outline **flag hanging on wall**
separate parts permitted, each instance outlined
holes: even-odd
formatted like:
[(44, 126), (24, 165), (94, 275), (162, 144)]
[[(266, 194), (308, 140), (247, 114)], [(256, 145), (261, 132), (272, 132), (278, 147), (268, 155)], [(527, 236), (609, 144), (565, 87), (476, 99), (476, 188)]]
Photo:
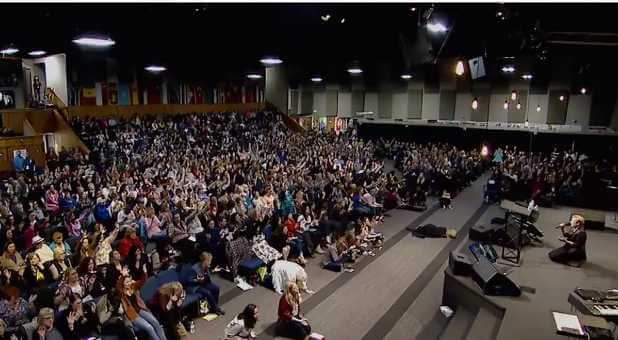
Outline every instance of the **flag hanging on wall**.
[(107, 96), (108, 104), (111, 105), (117, 105), (118, 103), (118, 93), (117, 84), (115, 83), (108, 83), (107, 86)]
[(96, 88), (92, 88), (88, 87), (90, 88), (82, 88), (81, 91), (80, 101), (80, 105), (87, 106), (95, 106), (96, 104)]
[(118, 104), (121, 105), (130, 105), (130, 90), (128, 85), (126, 84), (119, 84), (118, 87)]

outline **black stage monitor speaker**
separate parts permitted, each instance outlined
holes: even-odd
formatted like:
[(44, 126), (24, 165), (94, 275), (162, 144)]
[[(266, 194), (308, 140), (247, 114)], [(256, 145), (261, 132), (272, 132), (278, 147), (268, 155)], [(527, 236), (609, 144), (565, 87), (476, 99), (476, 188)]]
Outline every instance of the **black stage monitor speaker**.
[(490, 226), (478, 225), (477, 226), (473, 226), (469, 231), (469, 239), (475, 241), (485, 243), (490, 243), (492, 239), (492, 235), (494, 231), (494, 228)]
[(449, 267), (452, 271), (454, 275), (463, 276), (467, 276), (471, 275), (472, 271), (472, 263), (467, 255), (459, 252), (451, 252), (449, 256)]
[(521, 295), (521, 290), (519, 286), (497, 270), (495, 266), (484, 257), (480, 257), (478, 262), (472, 265), (473, 272), (472, 276), (486, 295), (501, 296), (514, 296), (516, 297)]

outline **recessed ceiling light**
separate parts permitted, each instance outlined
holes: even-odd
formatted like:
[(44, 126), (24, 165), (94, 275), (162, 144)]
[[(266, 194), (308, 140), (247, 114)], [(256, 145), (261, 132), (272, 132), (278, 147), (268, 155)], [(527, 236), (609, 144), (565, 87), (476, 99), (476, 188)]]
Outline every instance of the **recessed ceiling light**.
[(515, 72), (515, 68), (512, 66), (505, 66), (501, 68), (502, 72), (507, 73), (511, 73)]
[(359, 74), (363, 72), (362, 69), (358, 68), (352, 68), (348, 69), (348, 72), (352, 74)]
[(583, 89), (582, 87), (580, 91), (581, 93), (582, 94), (586, 94), (587, 90), (584, 86)]
[(106, 37), (87, 36), (83, 36), (73, 40), (73, 42), (79, 45), (94, 47), (107, 47), (111, 46), (115, 44), (115, 41), (110, 38)]
[(310, 81), (314, 82), (319, 83), (317, 82), (321, 82), (324, 80), (320, 77), (314, 77), (310, 79), (312, 80)]
[(560, 101), (564, 101), (565, 98), (562, 94), (559, 98)]
[(529, 80), (533, 78), (534, 77), (530, 74), (525, 74), (521, 76), (523, 78), (521, 79)]
[(325, 14), (327, 15), (321, 16), (321, 19), (326, 22), (327, 21), (331, 18), (330, 14)]
[(41, 56), (45, 54), (46, 54), (46, 52), (42, 50), (34, 50), (36, 51), (32, 51), (28, 53), (31, 56)]
[(342, 18), (340, 22), (341, 24), (345, 23), (346, 19), (344, 18)]
[(262, 75), (258, 74), (249, 74), (248, 73), (247, 78), (252, 79), (261, 79), (262, 77)]
[(1, 50), (0, 49), (0, 53), (5, 54), (14, 54), (20, 51), (18, 49), (14, 47), (8, 47)]
[(416, 7), (412, 7), (409, 9), (413, 12), (417, 11), (416, 10)]
[(266, 65), (275, 65), (280, 64), (283, 62), (282, 60), (278, 58), (268, 57), (269, 58), (264, 58), (260, 60), (260, 62)]
[(402, 74), (401, 77), (403, 79), (408, 80), (412, 78), (412, 75), (410, 74)]
[(166, 70), (166, 67), (162, 66), (152, 65), (145, 67), (145, 71), (146, 70), (150, 72), (162, 72)]

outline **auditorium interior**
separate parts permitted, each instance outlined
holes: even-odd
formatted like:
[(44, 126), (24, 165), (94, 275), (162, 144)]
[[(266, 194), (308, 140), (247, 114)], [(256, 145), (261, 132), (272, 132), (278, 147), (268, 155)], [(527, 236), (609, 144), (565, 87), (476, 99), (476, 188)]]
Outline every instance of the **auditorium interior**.
[(242, 339), (359, 340), (483, 340), (618, 339), (618, 88), (616, 4), (482, 3), (424, 3), (160, 3), (0, 4), (0, 12), (8, 18), (23, 18), (23, 24), (5, 31), (0, 42), (0, 340), (68, 340), (72, 338), (114, 340)]

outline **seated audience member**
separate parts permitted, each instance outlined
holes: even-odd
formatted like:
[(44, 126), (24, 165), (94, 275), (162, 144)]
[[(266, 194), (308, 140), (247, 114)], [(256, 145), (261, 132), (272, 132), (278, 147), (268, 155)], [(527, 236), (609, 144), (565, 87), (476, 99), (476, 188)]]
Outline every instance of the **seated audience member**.
[(71, 248), (68, 243), (64, 241), (64, 238), (62, 232), (58, 231), (57, 231), (53, 233), (52, 238), (53, 241), (49, 244), (49, 248), (55, 253), (55, 249), (61, 249), (67, 256), (71, 256)]
[(120, 240), (117, 247), (118, 251), (123, 258), (127, 257), (132, 246), (136, 246), (139, 250), (144, 251), (144, 245), (139, 239), (137, 235), (137, 231), (135, 225), (130, 226), (125, 232), (124, 238)]
[(187, 291), (191, 294), (196, 292), (200, 294), (202, 298), (207, 300), (210, 311), (219, 315), (224, 315), (225, 313), (219, 306), (219, 287), (211, 281), (209, 270), (212, 260), (212, 255), (204, 251), (200, 256), (200, 261), (192, 266), (192, 270), (187, 272), (186, 277), (181, 278), (181, 280), (186, 287)]
[(120, 298), (125, 317), (137, 330), (141, 330), (147, 333), (150, 340), (167, 340), (164, 330), (158, 321), (148, 309), (140, 296), (138, 289), (138, 285), (128, 276), (121, 276), (118, 281), (116, 289), (116, 293)]
[[(561, 224), (560, 226), (561, 232), (563, 236), (558, 239), (565, 244), (561, 247), (554, 250), (549, 253), (549, 257), (552, 261), (565, 264), (569, 264), (575, 262), (579, 264), (587, 260), (586, 251), (586, 243), (587, 237), (584, 225), (586, 220), (580, 215), (573, 215), (571, 218), (570, 224)], [(565, 231), (568, 226), (570, 228)]]
[(36, 308), (32, 302), (36, 298), (33, 294), (30, 298), (32, 301), (28, 301), (22, 297), (19, 289), (15, 287), (7, 286), (2, 293), (6, 297), (0, 300), (0, 319), (5, 322), (5, 332), (8, 334), (12, 334), (16, 332), (18, 328), (24, 324), (28, 323), (35, 314)]
[(54, 310), (50, 308), (45, 307), (40, 309), (37, 318), (31, 322), (23, 325), (24, 332), (27, 339), (38, 340), (65, 340), (64, 338), (57, 328), (54, 327)]
[(440, 198), (440, 206), (444, 209), (452, 209), (451, 198), (451, 197), (450, 193), (445, 190), (444, 190), (441, 197)]
[(117, 336), (121, 340), (135, 340), (135, 334), (132, 328), (126, 324), (123, 310), (122, 310), (120, 297), (114, 293), (110, 293), (102, 296), (97, 305), (96, 310), (100, 325), (101, 325), (101, 335), (106, 336)]
[(287, 282), (295, 282), (301, 290), (309, 294), (315, 293), (307, 288), (307, 272), (299, 265), (290, 261), (280, 260), (274, 262), (271, 268), (271, 271), (273, 283), (273, 287), (276, 292), (280, 294), (284, 293), (285, 286)]
[(132, 279), (136, 281), (143, 281), (145, 282), (152, 272), (152, 266), (148, 258), (138, 246), (133, 245), (130, 250), (126, 258), (125, 262), (129, 270), (129, 273)]
[(44, 287), (48, 284), (49, 280), (44, 267), (40, 260), (39, 256), (35, 253), (30, 253), (26, 260), (27, 264), (23, 275), (26, 285), (34, 292), (39, 288)]
[(53, 252), (50, 247), (46, 244), (44, 243), (44, 239), (37, 235), (33, 239), (33, 247), (34, 253), (38, 255), (39, 258), (42, 265), (44, 265), (53, 260)]
[(241, 340), (248, 339), (253, 340), (257, 338), (257, 336), (253, 330), (254, 329), (259, 318), (259, 311), (257, 306), (253, 304), (249, 304), (244, 308), (243, 312), (238, 315), (226, 326), (225, 331), (225, 335), (227, 340)]
[(297, 340), (308, 340), (311, 333), (311, 327), (308, 322), (308, 320), (304, 318), (301, 307), (302, 299), (298, 286), (293, 282), (288, 282), (286, 286), (285, 294), (281, 296), (278, 309), (278, 319), (276, 327), (276, 332), (277, 336), (288, 337)]
[(163, 321), (163, 325), (167, 331), (168, 339), (176, 340), (188, 334), (188, 333), (181, 319), (181, 307), (185, 298), (185, 292), (183, 287), (180, 282), (170, 282), (159, 287), (154, 295), (148, 305), (156, 316)]
[(96, 313), (96, 307), (94, 303), (87, 304), (83, 305), (81, 296), (72, 293), (69, 297), (69, 307), (60, 313), (55, 323), (59, 332), (60, 332), (65, 339), (82, 339), (97, 335), (96, 331), (98, 327), (98, 317)]
[(60, 311), (64, 310), (70, 306), (69, 299), (72, 294), (76, 294), (81, 297), (85, 297), (86, 289), (83, 285), (78, 273), (74, 268), (69, 268), (65, 270), (63, 279), (57, 290), (55, 295), (54, 302), (57, 307)]
[(17, 273), (22, 277), (26, 266), (26, 264), (21, 256), (17, 250), (14, 242), (7, 242), (4, 248), (3, 256), (0, 259), (0, 268), (5, 269)]
[(48, 271), (51, 276), (50, 278), (56, 286), (59, 284), (63, 277), (65, 271), (71, 266), (69, 261), (66, 257), (66, 252), (62, 248), (58, 247), (54, 251), (54, 260), (49, 264)]

